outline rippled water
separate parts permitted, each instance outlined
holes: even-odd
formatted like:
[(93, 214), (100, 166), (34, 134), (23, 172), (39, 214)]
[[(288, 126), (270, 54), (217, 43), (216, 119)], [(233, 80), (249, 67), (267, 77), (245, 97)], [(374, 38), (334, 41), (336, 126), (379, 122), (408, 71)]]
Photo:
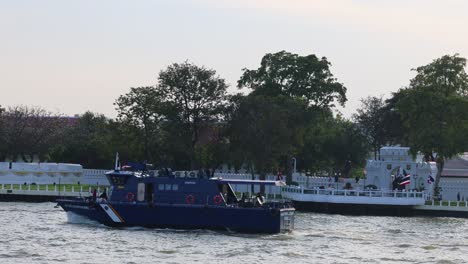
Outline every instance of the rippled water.
[(123, 229), (109, 228), (99, 224), (78, 219), (72, 219), (74, 223), (70, 223), (65, 212), (50, 203), (33, 204), (23, 203), (0, 203), (0, 263), (243, 263), (468, 263), (468, 219), (442, 218), (363, 217), (302, 213), (296, 213), (296, 229), (293, 233), (273, 235), (249, 235), (234, 233), (201, 230), (191, 231), (164, 229), (129, 228)]

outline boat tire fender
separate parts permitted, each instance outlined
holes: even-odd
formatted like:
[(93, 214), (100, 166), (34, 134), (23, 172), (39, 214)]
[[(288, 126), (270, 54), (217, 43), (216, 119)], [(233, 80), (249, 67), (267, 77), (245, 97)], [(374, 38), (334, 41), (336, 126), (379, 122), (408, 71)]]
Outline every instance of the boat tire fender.
[(129, 202), (133, 202), (135, 197), (134, 198), (134, 194), (132, 192), (128, 192), (130, 193), (127, 193), (126, 197)]
[(186, 204), (193, 204), (195, 202), (195, 198), (194, 195), (190, 194), (186, 196), (185, 200)]
[(222, 197), (219, 195), (215, 195), (213, 198), (213, 203), (217, 205), (220, 205), (223, 201)]

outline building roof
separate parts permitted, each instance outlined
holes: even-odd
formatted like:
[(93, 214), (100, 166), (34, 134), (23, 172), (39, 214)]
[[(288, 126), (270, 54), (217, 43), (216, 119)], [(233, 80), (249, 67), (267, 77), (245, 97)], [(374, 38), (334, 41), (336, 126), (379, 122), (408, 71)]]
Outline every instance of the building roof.
[(446, 161), (445, 164), (444, 168), (442, 172), (442, 177), (467, 177), (468, 179), (468, 153), (464, 153), (464, 154), (458, 157), (453, 158)]

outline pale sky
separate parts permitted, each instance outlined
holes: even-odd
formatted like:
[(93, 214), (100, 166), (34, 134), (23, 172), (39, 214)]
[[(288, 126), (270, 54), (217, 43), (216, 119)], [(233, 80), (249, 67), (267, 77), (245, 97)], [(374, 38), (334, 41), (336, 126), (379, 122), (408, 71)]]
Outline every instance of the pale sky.
[(347, 118), (357, 109), (361, 97), (387, 95), (406, 85), (414, 75), (410, 70), (443, 55), (457, 53), (468, 58), (468, 1), (464, 0), (169, 0), (98, 0), (0, 0), (0, 105), (7, 106), (22, 104), (38, 106), (68, 115), (80, 114), (88, 110), (115, 117), (116, 113), (113, 103), (118, 96), (127, 92), (130, 87), (155, 85), (158, 72), (170, 64), (186, 60), (215, 69), (230, 85), (230, 92), (237, 92), (236, 83), (243, 68), (258, 68), (263, 54), (284, 50), (302, 55), (314, 54), (327, 57), (332, 63), (332, 73), (348, 88), (346, 108), (340, 110)]

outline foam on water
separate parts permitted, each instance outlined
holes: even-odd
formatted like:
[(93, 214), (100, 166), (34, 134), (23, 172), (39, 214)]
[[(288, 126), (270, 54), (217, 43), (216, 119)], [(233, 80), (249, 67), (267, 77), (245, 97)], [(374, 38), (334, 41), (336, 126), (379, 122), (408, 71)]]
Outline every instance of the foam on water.
[(66, 211), (67, 219), (68, 223), (75, 224), (82, 224), (95, 225), (99, 225), (99, 223), (88, 218), (84, 216), (68, 211), (67, 213)]

